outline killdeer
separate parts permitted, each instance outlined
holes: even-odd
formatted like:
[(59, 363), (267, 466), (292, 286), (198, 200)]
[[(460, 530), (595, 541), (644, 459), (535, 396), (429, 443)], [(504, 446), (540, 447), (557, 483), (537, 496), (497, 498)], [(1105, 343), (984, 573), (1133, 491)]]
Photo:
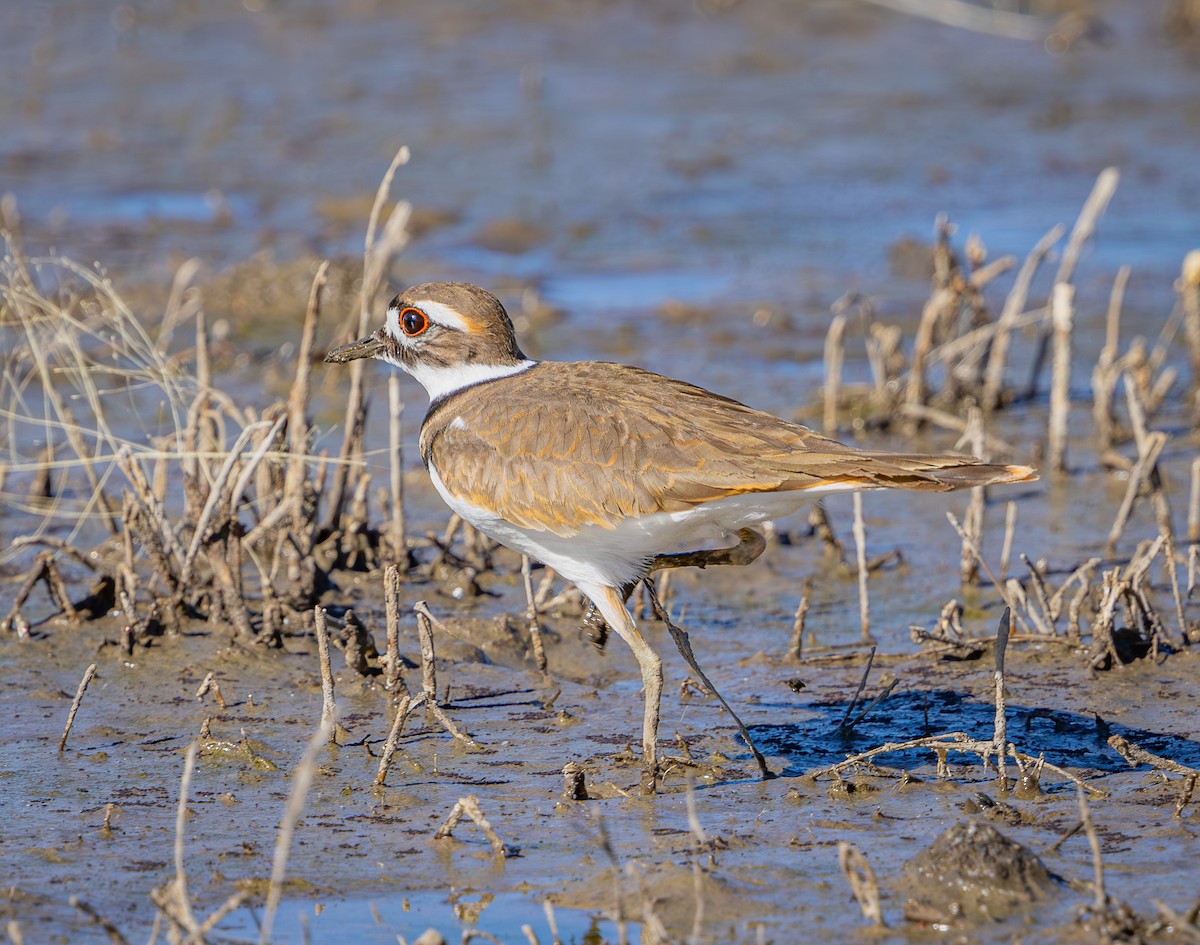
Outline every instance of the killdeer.
[(672, 564), (750, 563), (764, 547), (754, 525), (789, 514), (821, 494), (877, 488), (941, 491), (1037, 478), (1030, 466), (989, 465), (959, 456), (904, 454), (860, 450), (696, 386), (630, 366), (604, 362), (539, 362), (524, 356), (502, 302), (481, 287), (459, 282), (432, 282), (403, 290), (388, 306), (385, 323), (370, 336), (332, 350), (324, 360), (339, 363), (362, 358), (379, 358), (408, 372), (425, 387), (431, 401), (418, 438), (421, 454), (434, 486), (453, 511), (498, 542), (543, 562), (578, 587), (635, 653), (644, 685), (642, 790), (652, 794), (657, 784), (656, 739), (663, 679), (660, 659), (639, 631), (625, 603), (632, 588), (654, 567)]

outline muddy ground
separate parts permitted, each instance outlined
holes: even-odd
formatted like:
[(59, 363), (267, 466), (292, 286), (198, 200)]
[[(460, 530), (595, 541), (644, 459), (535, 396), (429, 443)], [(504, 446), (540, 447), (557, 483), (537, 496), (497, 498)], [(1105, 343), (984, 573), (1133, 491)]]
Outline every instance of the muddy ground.
[[(866, 663), (862, 648), (830, 652), (811, 641), (809, 657), (788, 658), (789, 620), (768, 602), (795, 597), (777, 571), (797, 550), (778, 546), (752, 575), (682, 583), (696, 647), (714, 682), (745, 719), (777, 778), (762, 782), (732, 725), (710, 697), (678, 694), (687, 667), (669, 657), (663, 736), (671, 765), (660, 797), (638, 797), (636, 666), (618, 646), (601, 652), (578, 636), (576, 619), (553, 620), (548, 633), (549, 681), (533, 670), (526, 634), (505, 617), (456, 619), (460, 609), (429, 595), (452, 635), (436, 638), (448, 713), (483, 746), (464, 749), (422, 712), (415, 715), (383, 787), (372, 786), (390, 719), (382, 686), (338, 669), (339, 745), (320, 751), (315, 782), (296, 833), (276, 940), (297, 941), (305, 924), (315, 942), (411, 940), (429, 925), (451, 938), (474, 926), (515, 942), (522, 923), (551, 940), (541, 903), (549, 900), (565, 941), (618, 940), (617, 919), (658, 918), (672, 942), (699, 933), (711, 941), (845, 939), (865, 924), (838, 869), (837, 843), (851, 842), (867, 857), (878, 878), (888, 941), (947, 926), (973, 941), (1095, 941), (1098, 933), (1076, 924), (1091, 896), (1092, 856), (1079, 817), (1077, 788), (1058, 774), (1043, 772), (1038, 791), (1009, 795), (975, 755), (950, 753), (943, 777), (929, 749), (879, 756), (892, 773), (811, 776), (845, 756), (888, 742), (957, 731), (990, 742), (994, 714), (992, 659), (952, 660), (882, 650), (866, 689), (869, 700), (895, 679), (897, 687), (848, 734), (838, 730)], [(134, 939), (145, 933), (153, 911), (147, 893), (173, 876), (176, 807), (184, 750), (208, 726), (191, 792), (183, 851), (196, 913), (203, 916), (237, 890), (263, 894), (293, 771), (322, 711), (316, 652), (310, 638), (287, 638), (283, 653), (230, 644), (227, 629), (200, 625), (123, 659), (114, 622), (86, 633), (51, 622), (32, 640), (8, 644), (2, 673), (6, 719), (4, 856), (11, 879), (4, 906), (32, 942), (104, 937), (66, 903), (76, 895)], [(1105, 742), (1114, 733), (1190, 767), (1200, 765), (1194, 734), (1196, 657), (1190, 651), (1093, 675), (1078, 649), (1055, 643), (1014, 645), (1008, 658), (1008, 737), (1022, 751), (1062, 767), (1088, 784), (1111, 894), (1151, 918), (1156, 900), (1184, 912), (1195, 895), (1188, 868), (1195, 842), (1194, 807), (1175, 815), (1182, 779), (1131, 769)], [(1038, 856), (1053, 879), (1007, 906), (1001, 894), (905, 873), (905, 865), (946, 829), (967, 822), (988, 823)], [(456, 800), (472, 794), (514, 856), (500, 857), (468, 822), (445, 841), (432, 838)], [(64, 753), (55, 750), (82, 665), (99, 663)], [(346, 580), (345, 597), (375, 627), (383, 622), (370, 579)], [(560, 770), (567, 761), (582, 765), (593, 801), (564, 801)], [(246, 907), (221, 923), (215, 940), (256, 938), (255, 911)], [(883, 601), (916, 578), (907, 567), (881, 579), (874, 590)], [(215, 672), (225, 707), (194, 695), (209, 671)], [(685, 788), (691, 780), (702, 843), (690, 829)], [(665, 654), (672, 649), (667, 635), (651, 623), (651, 640)], [(988, 611), (968, 623), (985, 634), (996, 614)], [(416, 662), (416, 640), (406, 638), (401, 652)], [(744, 593), (766, 603), (755, 609), (736, 599)]]

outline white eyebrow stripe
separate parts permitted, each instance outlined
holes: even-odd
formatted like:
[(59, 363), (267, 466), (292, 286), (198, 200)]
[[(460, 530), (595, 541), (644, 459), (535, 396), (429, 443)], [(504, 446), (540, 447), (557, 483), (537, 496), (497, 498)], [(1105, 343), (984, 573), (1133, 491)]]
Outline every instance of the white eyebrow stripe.
[(426, 314), (431, 321), (448, 328), (468, 333), (469, 328), (465, 319), (456, 311), (443, 303), (430, 300), (418, 300), (411, 304)]

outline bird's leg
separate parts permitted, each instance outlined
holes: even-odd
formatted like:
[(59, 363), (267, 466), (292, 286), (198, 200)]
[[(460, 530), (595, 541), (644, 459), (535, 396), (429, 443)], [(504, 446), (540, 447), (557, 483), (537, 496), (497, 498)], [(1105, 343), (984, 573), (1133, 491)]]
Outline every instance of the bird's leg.
[[(692, 566), (703, 569), (709, 566), (728, 565), (745, 566), (756, 560), (766, 546), (765, 538), (752, 528), (746, 527), (738, 530), (739, 544), (733, 547), (660, 555), (651, 560), (647, 574), (652, 574), (660, 570)], [(606, 645), (608, 626), (600, 609), (593, 601), (584, 615), (580, 630), (593, 644), (602, 649)], [(621, 588), (622, 599), (627, 602), (637, 584), (633, 583)]]
[(640, 668), (644, 689), (643, 740), (643, 769), (640, 785), (642, 794), (655, 794), (657, 786), (657, 753), (656, 748), (663, 680), (662, 661), (641, 634), (626, 606), (618, 589), (599, 585), (580, 588), (594, 603), (606, 622), (631, 648)]
[(679, 553), (655, 556), (650, 565), (650, 573), (660, 570), (691, 566), (702, 568), (717, 565), (728, 565), (745, 566), (756, 560), (766, 546), (765, 538), (754, 529), (747, 527), (738, 530), (739, 544), (732, 547)]

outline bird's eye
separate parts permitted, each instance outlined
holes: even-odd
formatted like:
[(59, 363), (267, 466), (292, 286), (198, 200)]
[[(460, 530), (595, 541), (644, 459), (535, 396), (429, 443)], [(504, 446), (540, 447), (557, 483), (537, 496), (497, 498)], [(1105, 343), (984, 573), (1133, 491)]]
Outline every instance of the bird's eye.
[(406, 336), (413, 337), (419, 336), (429, 328), (429, 320), (425, 313), (418, 309), (410, 307), (402, 310), (399, 316), (399, 323)]

